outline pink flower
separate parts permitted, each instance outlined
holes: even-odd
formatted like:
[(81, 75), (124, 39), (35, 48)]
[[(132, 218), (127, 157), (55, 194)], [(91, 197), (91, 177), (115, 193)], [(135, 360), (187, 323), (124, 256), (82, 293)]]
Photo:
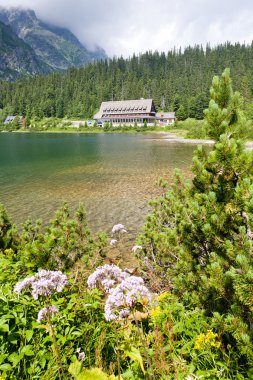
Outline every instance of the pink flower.
[(127, 317), (134, 308), (137, 303), (143, 300), (150, 302), (151, 300), (151, 294), (148, 289), (144, 284), (144, 280), (140, 277), (134, 276), (129, 276), (119, 284), (115, 288), (111, 290), (105, 304), (105, 320), (110, 321), (117, 319), (121, 319)]
[(32, 295), (34, 299), (38, 299), (39, 296), (48, 296), (52, 294), (56, 291), (57, 292), (61, 292), (68, 281), (66, 276), (60, 271), (41, 270), (33, 276), (25, 278), (24, 280), (17, 283), (13, 291), (19, 294), (24, 290), (30, 290)]
[(40, 324), (41, 321), (47, 321), (49, 317), (50, 317), (55, 314), (59, 312), (58, 308), (56, 308), (53, 304), (52, 306), (46, 307), (40, 310), (38, 314), (37, 320)]
[(141, 250), (142, 248), (143, 247), (139, 245), (135, 245), (132, 249), (132, 252), (136, 253), (137, 250)]
[(111, 265), (106, 264), (103, 266), (101, 266), (96, 269), (94, 273), (89, 276), (87, 282), (89, 288), (94, 288), (99, 287), (103, 289), (106, 293), (109, 293), (111, 289), (123, 280), (129, 276), (129, 274), (121, 270), (120, 268), (113, 264)]
[(111, 239), (110, 244), (110, 246), (112, 246), (116, 245), (118, 241), (115, 239)]
[(86, 355), (85, 354), (84, 352), (81, 352), (81, 348), (78, 348), (76, 351), (76, 352), (78, 355), (78, 359), (79, 361), (83, 361), (84, 360)]
[(123, 232), (127, 232), (125, 229), (124, 225), (120, 224), (115, 224), (117, 225), (114, 225), (112, 229), (112, 233)]

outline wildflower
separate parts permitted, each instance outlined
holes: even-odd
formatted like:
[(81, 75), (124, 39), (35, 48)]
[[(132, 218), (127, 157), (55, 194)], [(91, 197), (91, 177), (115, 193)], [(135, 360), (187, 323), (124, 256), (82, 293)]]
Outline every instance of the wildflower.
[(124, 225), (120, 224), (115, 224), (117, 225), (114, 225), (112, 229), (112, 233), (123, 232), (127, 232), (125, 229)]
[(141, 250), (142, 248), (142, 246), (140, 245), (135, 245), (134, 247), (133, 245), (132, 252), (136, 253), (138, 251), (136, 250)]
[(81, 348), (78, 348), (76, 351), (77, 354), (78, 352), (78, 359), (79, 361), (83, 361), (85, 358), (85, 353), (83, 352), (81, 352)]
[(60, 292), (64, 287), (67, 283), (67, 277), (60, 271), (41, 270), (36, 274), (34, 276), (25, 278), (24, 280), (17, 283), (14, 289), (15, 292), (19, 294), (24, 290), (31, 290), (32, 295), (34, 299), (38, 299), (39, 296), (48, 296), (54, 293), (55, 291)]
[(115, 239), (111, 239), (110, 244), (110, 246), (112, 246), (117, 244), (117, 240)]
[(161, 313), (161, 308), (162, 307), (158, 306), (154, 308), (150, 311), (150, 314), (151, 318), (156, 319)]
[(52, 306), (46, 307), (40, 310), (38, 314), (37, 321), (37, 322), (46, 321), (53, 315), (59, 312), (58, 307), (57, 309), (54, 305)]
[(206, 334), (202, 333), (198, 335), (196, 339), (194, 348), (198, 350), (207, 349), (209, 349), (213, 347), (215, 348), (219, 348), (221, 344), (221, 342), (217, 340), (218, 334), (214, 333), (210, 330), (208, 330)]
[(166, 291), (157, 296), (157, 300), (160, 302), (164, 301), (164, 300), (169, 297), (167, 296), (171, 296), (169, 295), (171, 294)]
[(127, 317), (134, 308), (137, 303), (142, 303), (142, 305), (149, 303), (151, 299), (151, 295), (149, 291), (145, 285), (143, 280), (141, 277), (133, 276), (129, 276), (119, 284), (115, 288), (111, 290), (105, 304), (105, 319), (109, 321), (116, 319), (121, 319)]
[(107, 293), (109, 293), (112, 288), (123, 280), (129, 276), (129, 274), (121, 270), (120, 268), (113, 264), (112, 265), (106, 264), (106, 265), (98, 267), (93, 274), (90, 275), (87, 281), (88, 287), (91, 288), (95, 288), (101, 286), (103, 290)]

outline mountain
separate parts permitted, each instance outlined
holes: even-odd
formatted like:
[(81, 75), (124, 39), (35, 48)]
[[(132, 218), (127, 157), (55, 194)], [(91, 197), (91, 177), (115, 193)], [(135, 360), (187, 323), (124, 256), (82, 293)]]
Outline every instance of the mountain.
[(15, 79), (21, 76), (25, 76), (29, 74), (48, 73), (50, 68), (38, 58), (33, 49), (14, 33), (11, 28), (0, 21), (0, 78), (11, 79)]
[(0, 6), (0, 21), (10, 27), (13, 33), (27, 44), (33, 50), (42, 66), (47, 72), (54, 71), (62, 71), (72, 66), (82, 66), (92, 61), (106, 58), (106, 52), (101, 48), (97, 47), (95, 51), (90, 51), (84, 46), (81, 43), (72, 32), (67, 29), (48, 24), (38, 19), (34, 11), (21, 8), (13, 8), (7, 9)]

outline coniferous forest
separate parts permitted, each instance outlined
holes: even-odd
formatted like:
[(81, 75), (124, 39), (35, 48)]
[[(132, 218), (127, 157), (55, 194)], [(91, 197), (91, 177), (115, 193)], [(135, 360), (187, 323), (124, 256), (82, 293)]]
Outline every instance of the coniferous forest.
[(72, 68), (64, 73), (55, 73), (45, 76), (36, 76), (14, 82), (0, 81), (0, 106), (2, 119), (8, 114), (24, 115), (29, 118), (58, 117), (91, 118), (99, 107), (102, 101), (127, 99), (152, 98), (158, 110), (169, 111), (176, 111), (178, 118), (183, 120), (188, 117), (203, 119), (203, 111), (208, 105), (210, 83), (214, 75), (219, 75), (226, 67), (230, 67), (234, 86), (242, 95), (246, 104), (251, 102), (253, 90), (253, 45), (235, 44), (228, 43), (214, 47), (206, 46), (205, 49), (201, 46), (189, 47), (184, 50), (172, 50), (167, 53), (148, 52), (125, 59), (121, 57), (92, 63), (82, 68)]

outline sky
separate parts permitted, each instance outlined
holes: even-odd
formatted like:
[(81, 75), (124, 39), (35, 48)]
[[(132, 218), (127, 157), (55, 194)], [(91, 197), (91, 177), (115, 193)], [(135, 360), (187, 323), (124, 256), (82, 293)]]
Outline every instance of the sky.
[(253, 15), (253, 0), (247, 0), (126, 0), (0, 0), (0, 5), (5, 7), (20, 6), (34, 10), (38, 18), (56, 25), (66, 27), (72, 31), (82, 43), (91, 49), (96, 45), (103, 47), (109, 57), (117, 56), (130, 57), (133, 53), (138, 54), (149, 50), (166, 51), (175, 48), (190, 46), (201, 43), (204, 47), (208, 42), (212, 46), (228, 41), (232, 42), (250, 43), (253, 39), (253, 29), (252, 25)]

